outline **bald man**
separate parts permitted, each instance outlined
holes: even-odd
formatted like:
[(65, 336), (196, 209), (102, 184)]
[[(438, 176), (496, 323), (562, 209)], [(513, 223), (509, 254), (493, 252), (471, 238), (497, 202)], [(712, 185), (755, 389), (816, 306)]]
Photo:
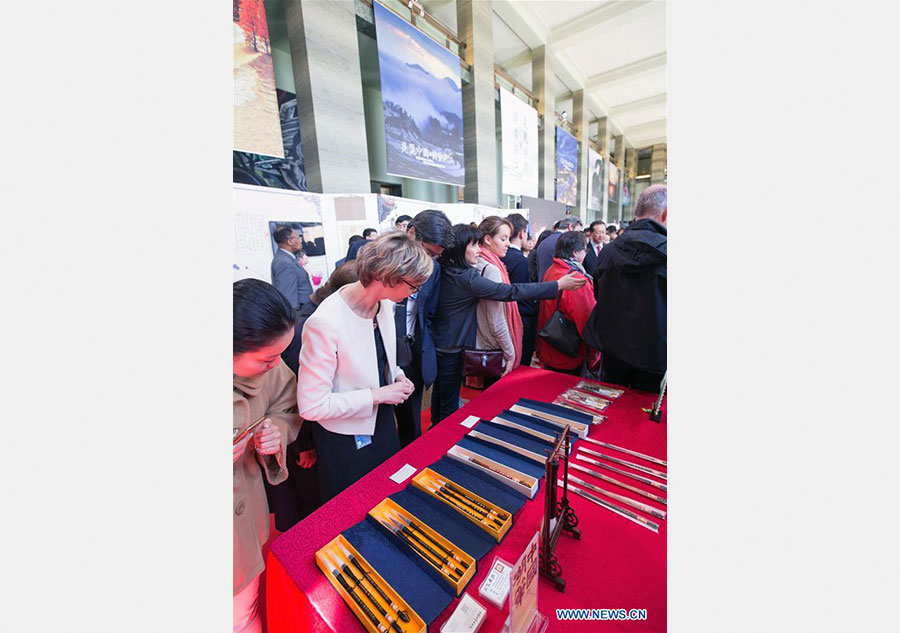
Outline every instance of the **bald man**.
[(666, 185), (653, 185), (643, 191), (635, 205), (635, 221), (616, 239), (603, 247), (598, 256), (594, 284), (597, 303), (584, 329), (584, 340), (594, 348), (602, 351), (600, 380), (648, 391), (658, 391), (667, 366), (667, 191)]

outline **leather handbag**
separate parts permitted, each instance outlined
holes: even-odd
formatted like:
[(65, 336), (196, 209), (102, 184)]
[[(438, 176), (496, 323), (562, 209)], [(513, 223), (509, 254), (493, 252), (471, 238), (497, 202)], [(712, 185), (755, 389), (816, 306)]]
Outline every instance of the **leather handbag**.
[(462, 373), (464, 377), (474, 376), (498, 378), (502, 375), (503, 369), (504, 358), (502, 350), (484, 350), (465, 348), (463, 351), (463, 362)]
[(576, 358), (582, 340), (575, 323), (563, 315), (560, 310), (562, 291), (559, 291), (556, 309), (538, 335), (555, 349), (568, 356)]

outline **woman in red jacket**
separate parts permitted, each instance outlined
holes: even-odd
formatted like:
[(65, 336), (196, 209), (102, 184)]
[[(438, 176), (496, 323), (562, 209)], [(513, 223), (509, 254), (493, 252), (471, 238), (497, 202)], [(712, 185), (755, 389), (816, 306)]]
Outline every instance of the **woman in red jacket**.
[[(596, 303), (594, 296), (592, 278), (584, 269), (582, 263), (585, 257), (587, 245), (585, 235), (579, 231), (564, 232), (557, 242), (553, 262), (545, 274), (543, 281), (555, 281), (571, 272), (576, 272), (576, 278), (586, 277), (587, 283), (578, 290), (563, 293), (559, 308), (564, 316), (574, 322), (579, 332), (582, 333), (589, 316)], [(542, 338), (538, 336), (536, 349), (538, 357), (546, 369), (574, 375), (578, 375), (584, 362), (588, 348), (582, 340), (576, 357), (569, 356), (553, 347)], [(557, 299), (541, 300), (538, 323), (539, 333), (557, 308)]]

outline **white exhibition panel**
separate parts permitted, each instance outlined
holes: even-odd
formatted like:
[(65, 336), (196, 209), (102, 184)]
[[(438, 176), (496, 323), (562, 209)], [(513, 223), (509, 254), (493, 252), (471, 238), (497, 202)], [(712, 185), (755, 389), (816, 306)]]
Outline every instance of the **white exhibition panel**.
[[(349, 237), (361, 234), (366, 227), (376, 228), (382, 233), (393, 229), (396, 218), (403, 214), (414, 216), (424, 209), (437, 209), (445, 212), (452, 224), (480, 223), (485, 217), (517, 212), (529, 218), (529, 209), (505, 209), (465, 203), (437, 203), (376, 194), (320, 194), (242, 184), (233, 184), (233, 269), (234, 281), (246, 278), (257, 278), (271, 283), (270, 265), (274, 254), (269, 222), (289, 222), (320, 223), (325, 245), (325, 256), (310, 257), (307, 268), (311, 276), (320, 274), (323, 283), (333, 270), (336, 262), (347, 254)], [(315, 232), (314, 226), (306, 231)]]

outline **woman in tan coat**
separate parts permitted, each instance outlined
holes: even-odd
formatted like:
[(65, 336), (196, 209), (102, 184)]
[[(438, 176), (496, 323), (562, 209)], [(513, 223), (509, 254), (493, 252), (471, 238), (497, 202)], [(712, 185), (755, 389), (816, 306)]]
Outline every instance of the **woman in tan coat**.
[[(502, 350), (504, 358), (504, 367), (502, 375), (506, 375), (521, 363), (523, 326), (516, 303), (481, 299), (477, 307), (477, 331), (476, 344), (478, 349), (495, 350)], [(483, 234), (478, 262), (476, 268), (481, 276), (497, 283), (511, 284), (506, 267), (501, 260), (506, 254), (513, 225), (508, 220), (495, 216), (489, 216), (482, 221), (478, 228)]]
[(264, 472), (269, 483), (278, 484), (287, 478), (286, 447), (297, 435), (302, 420), (296, 413), (296, 377), (279, 356), (292, 340), (294, 332), (294, 311), (286, 298), (271, 285), (256, 279), (246, 279), (233, 284), (233, 432), (236, 437), (263, 416), (265, 420), (233, 446), (233, 558), (234, 632), (262, 632), (258, 608), (259, 577), (265, 566), (261, 550), (269, 535), (269, 512), (262, 477)]

